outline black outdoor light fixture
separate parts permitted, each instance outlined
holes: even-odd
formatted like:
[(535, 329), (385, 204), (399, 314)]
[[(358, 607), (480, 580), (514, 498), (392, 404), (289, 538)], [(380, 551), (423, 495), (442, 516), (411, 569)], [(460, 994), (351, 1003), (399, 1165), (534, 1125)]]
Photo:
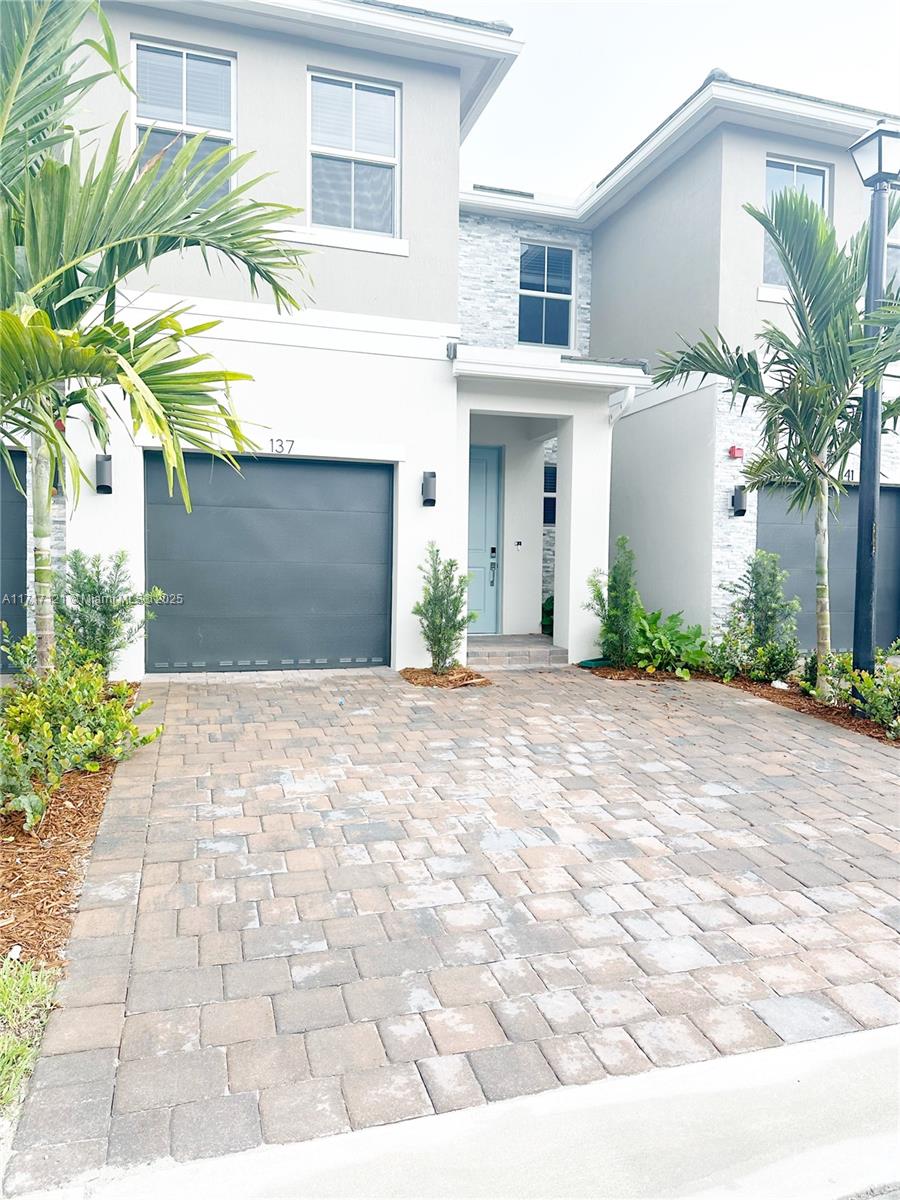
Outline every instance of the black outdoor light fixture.
[(423, 473), (422, 484), (422, 502), (424, 507), (434, 507), (436, 504), (436, 472), (432, 471), (427, 471)]
[(95, 486), (97, 494), (112, 494), (112, 459), (110, 454), (97, 454), (95, 462)]
[[(853, 643), (853, 665), (858, 669), (870, 672), (874, 669), (875, 640), (877, 534), (880, 490), (881, 410), (881, 381), (863, 389), (858, 498), (858, 521)], [(850, 151), (864, 185), (872, 189), (869, 228), (868, 267), (865, 306), (866, 313), (874, 313), (883, 301), (886, 281), (887, 229), (890, 189), (900, 183), (900, 130), (880, 121), (875, 128), (852, 145)], [(867, 324), (864, 330), (866, 337), (876, 337), (879, 326)]]
[(742, 485), (736, 485), (732, 493), (731, 502), (734, 517), (741, 517), (746, 515), (747, 507), (747, 495), (748, 489)]

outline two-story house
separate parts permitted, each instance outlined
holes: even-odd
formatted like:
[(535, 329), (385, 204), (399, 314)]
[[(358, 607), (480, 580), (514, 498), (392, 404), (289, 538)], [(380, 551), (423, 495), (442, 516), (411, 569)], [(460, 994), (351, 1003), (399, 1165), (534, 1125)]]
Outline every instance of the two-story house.
[[(595, 356), (653, 360), (703, 331), (721, 330), (732, 345), (751, 346), (764, 321), (786, 321), (784, 283), (778, 262), (760, 227), (742, 208), (747, 201), (762, 209), (773, 194), (786, 187), (802, 187), (829, 213), (841, 239), (848, 239), (868, 218), (868, 197), (847, 150), (884, 114), (735, 80), (715, 70), (687, 100), (597, 183), (571, 202), (478, 188), (461, 196), (461, 269), (464, 279), (467, 259), (497, 261), (500, 279), (504, 242), (540, 236), (573, 248), (584, 268), (582, 319), (575, 332), (579, 348)], [(648, 606), (685, 611), (686, 618), (709, 627), (724, 617), (730, 598), (721, 586), (736, 578), (756, 546), (778, 552), (791, 575), (787, 586), (804, 600), (798, 631), (803, 645), (814, 645), (814, 587), (812, 517), (789, 511), (786, 494), (778, 488), (748, 495), (745, 515), (736, 514), (731, 498), (758, 440), (758, 422), (752, 407), (743, 416), (720, 383), (641, 391), (614, 427), (610, 537), (627, 534), (637, 555), (639, 587)], [(900, 634), (900, 437), (891, 431), (883, 439), (877, 638), (885, 646)], [(835, 645), (850, 644), (856, 538), (855, 461), (851, 460), (847, 486), (831, 525), (832, 620)], [(472, 289), (462, 297), (461, 318), (474, 337), (515, 336), (511, 306), (497, 299), (511, 288), (508, 280), (493, 292), (493, 306), (481, 302)], [(900, 230), (896, 228), (888, 252), (888, 271), (900, 278)], [(885, 394), (897, 395), (900, 375), (885, 379)]]
[[(147, 0), (110, 0), (105, 10), (134, 87), (132, 98), (114, 78), (95, 88), (78, 124), (104, 135), (129, 103), (130, 144), (151, 133), (146, 153), (172, 153), (185, 135), (205, 131), (212, 143), (256, 152), (252, 175), (271, 172), (257, 192), (304, 210), (283, 236), (309, 249), (310, 301), (299, 315), (278, 315), (265, 296), (254, 297), (237, 271), (191, 253), (162, 260), (127, 289), (129, 320), (171, 302), (190, 302), (197, 317), (222, 322), (201, 341), (224, 364), (254, 378), (233, 388), (233, 402), (261, 452), (241, 460), (241, 474), (204, 455), (190, 455), (191, 514), (167, 490), (162, 461), (152, 444), (116, 427), (111, 444), (112, 493), (85, 492), (66, 516), (65, 545), (94, 553), (126, 548), (134, 583), (166, 592), (145, 641), (124, 654), (118, 671), (131, 678), (152, 672), (420, 665), (426, 656), (412, 607), (421, 593), (420, 565), (430, 541), (472, 573), (473, 636), (537, 632), (541, 606), (544, 443), (557, 437), (562, 482), (556, 500), (556, 643), (578, 659), (590, 653), (595, 630), (583, 607), (588, 572), (604, 562), (608, 531), (612, 410), (646, 376), (639, 368), (585, 359), (589, 247), (570, 249), (535, 233), (519, 277), (520, 245), (509, 244), (509, 295), (528, 323), (528, 336), (461, 338), (459, 286), (459, 146), (520, 50), (508, 27), (369, 0), (311, 0), (307, 2), (180, 0), (176, 7)], [(95, 450), (84, 438), (85, 465), (92, 473)], [(6, 506), (21, 522), (23, 505)]]

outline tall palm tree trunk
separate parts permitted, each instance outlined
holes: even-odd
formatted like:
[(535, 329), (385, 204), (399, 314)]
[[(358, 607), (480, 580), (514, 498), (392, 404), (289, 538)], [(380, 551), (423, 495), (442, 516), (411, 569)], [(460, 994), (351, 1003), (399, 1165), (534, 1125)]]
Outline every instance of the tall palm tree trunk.
[(830, 492), (828, 480), (820, 477), (815, 502), (815, 564), (816, 586), (816, 648), (818, 669), (817, 676), (817, 690), (826, 686), (825, 663), (831, 651), (830, 599), (829, 590), (829, 508)]
[(51, 501), (51, 459), (46, 443), (38, 433), (32, 434), (30, 455), (35, 609), (36, 663), (38, 671), (43, 674), (50, 668), (55, 643), (52, 592), (52, 580), (53, 576), (51, 538), (52, 528)]

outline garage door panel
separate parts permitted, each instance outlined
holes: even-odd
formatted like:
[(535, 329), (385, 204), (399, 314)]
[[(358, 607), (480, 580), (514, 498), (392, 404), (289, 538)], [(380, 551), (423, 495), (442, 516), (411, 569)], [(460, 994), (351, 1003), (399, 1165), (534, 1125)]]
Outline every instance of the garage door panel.
[(272, 562), (316, 564), (337, 562), (382, 564), (386, 563), (384, 530), (386, 514), (363, 512), (317, 512), (196, 506), (185, 523), (184, 513), (167, 506), (151, 506), (152, 518), (149, 526), (148, 555), (155, 560), (178, 552), (195, 562)]
[[(758, 546), (781, 555), (781, 566), (790, 573), (785, 592), (800, 596), (803, 607), (798, 620), (798, 635), (802, 646), (809, 648), (815, 645), (814, 519), (812, 514), (787, 510), (788, 494), (784, 489), (770, 488), (760, 492), (758, 516)], [(832, 642), (837, 649), (848, 649), (852, 646), (855, 587), (856, 534), (858, 498), (856, 488), (850, 488), (832, 513), (829, 530), (829, 573), (831, 608)], [(887, 647), (900, 633), (900, 488), (883, 487), (881, 491), (876, 609), (876, 642)]]
[(344, 616), (386, 611), (390, 606), (390, 589), (386, 582), (387, 564), (364, 565), (340, 564), (328, 567), (326, 578), (311, 579), (307, 566), (293, 564), (259, 563), (248, 573), (245, 564), (216, 564), (214, 570), (198, 571), (195, 564), (158, 560), (154, 566), (153, 584), (161, 587), (168, 597), (181, 597), (177, 602), (171, 600), (156, 609), (173, 618), (196, 619), (203, 615), (222, 616), (241, 614), (264, 616), (272, 610), (272, 596), (283, 592), (298, 614), (335, 613)]
[[(358, 463), (346, 464), (275, 458), (241, 459), (242, 471), (240, 475), (225, 463), (200, 456), (190, 456), (187, 462), (187, 474), (193, 508), (233, 506), (246, 508), (389, 512), (391, 507), (390, 471), (382, 464)], [(147, 504), (182, 505), (178, 493), (169, 498), (164, 471), (148, 474), (146, 496)], [(348, 487), (346, 474), (335, 470), (336, 464), (353, 472), (352, 486)]]
[(244, 459), (240, 476), (218, 463), (192, 459), (188, 466), (193, 512), (187, 515), (178, 501), (168, 499), (160, 455), (146, 455), (147, 583), (163, 588), (170, 602), (156, 607), (156, 618), (148, 627), (148, 670), (284, 669), (382, 664), (389, 662), (392, 546), (392, 469), (386, 465), (282, 459)]

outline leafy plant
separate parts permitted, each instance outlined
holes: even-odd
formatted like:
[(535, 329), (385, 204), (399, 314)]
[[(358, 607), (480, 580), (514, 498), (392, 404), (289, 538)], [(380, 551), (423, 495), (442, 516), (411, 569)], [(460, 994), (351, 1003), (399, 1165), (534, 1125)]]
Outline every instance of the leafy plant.
[(87, 556), (77, 549), (68, 555), (64, 566), (55, 576), (54, 600), (57, 630), (68, 629), (75, 644), (83, 649), (88, 660), (98, 662), (107, 676), (118, 654), (137, 637), (154, 614), (149, 611), (142, 616), (134, 611), (146, 605), (160, 602), (164, 597), (163, 589), (153, 588), (147, 593), (133, 592), (127, 566), (127, 554), (123, 549), (105, 559), (100, 555)]
[(779, 555), (758, 549), (750, 558), (741, 577), (736, 583), (724, 585), (723, 589), (734, 597), (722, 635), (710, 650), (710, 668), (714, 674), (727, 680), (740, 676), (763, 682), (786, 678), (795, 669), (799, 654), (796, 632), (796, 614), (801, 607), (797, 597), (787, 600), (783, 587), (789, 573), (780, 568)]
[(651, 674), (657, 671), (671, 672), (683, 679), (690, 679), (690, 667), (697, 669), (705, 665), (707, 660), (707, 648), (699, 624), (682, 628), (682, 613), (678, 612), (663, 618), (661, 609), (650, 613), (641, 611), (638, 617), (635, 650), (636, 665)]
[[(730, 346), (721, 333), (705, 333), (693, 344), (663, 355), (654, 379), (658, 384), (714, 375), (730, 385), (733, 401), (753, 405), (762, 423), (761, 447), (747, 465), (746, 476), (751, 489), (775, 485), (791, 488), (791, 507), (814, 511), (817, 663), (823, 664), (831, 650), (828, 560), (829, 512), (832, 500), (845, 490), (844, 475), (850, 454), (861, 439), (862, 386), (878, 381), (900, 354), (900, 298), (895, 284), (887, 289), (885, 307), (875, 314), (865, 314), (861, 302), (865, 287), (869, 229), (865, 227), (845, 246), (839, 245), (833, 225), (821, 207), (801, 191), (789, 189), (774, 195), (766, 212), (745, 204), (745, 210), (765, 232), (786, 276), (788, 326), (766, 321), (757, 337), (760, 350)], [(885, 402), (882, 412), (882, 430), (900, 417), (900, 397)], [(889, 225), (900, 217), (900, 198), (891, 204)]]
[[(133, 719), (149, 706), (149, 702), (131, 708), (128, 683), (109, 684), (99, 663), (86, 661), (85, 651), (66, 633), (53, 652), (50, 669), (42, 672), (37, 665), (34, 634), (3, 648), (20, 673), (14, 685), (5, 690), (0, 699), (0, 812), (22, 812), (29, 830), (40, 823), (50, 795), (68, 770), (97, 771), (102, 760), (120, 761), (161, 734), (161, 727), (142, 734)], [(7, 637), (7, 626), (2, 625), (3, 636)]]
[(554, 623), (554, 596), (551, 594), (543, 600), (541, 611), (541, 630), (544, 635), (548, 636), (552, 636)]
[(424, 577), (422, 599), (415, 604), (412, 611), (419, 619), (422, 634), (432, 660), (432, 669), (435, 674), (446, 674), (454, 663), (456, 654), (468, 625), (478, 617), (476, 613), (467, 613), (467, 591), (470, 575), (458, 573), (458, 563), (455, 559), (443, 560), (435, 543), (430, 541), (427, 548), (427, 563), (419, 568)]
[(900, 670), (888, 660), (897, 653), (900, 643), (895, 643), (890, 648), (877, 650), (874, 669), (871, 673), (854, 669), (850, 652), (829, 655), (825, 661), (812, 667), (808, 663), (801, 685), (804, 691), (829, 704), (852, 709), (884, 728), (890, 738), (900, 738)]
[(640, 615), (642, 611), (640, 599), (635, 584), (635, 556), (628, 543), (628, 538), (622, 534), (616, 541), (616, 557), (608, 574), (595, 570), (587, 580), (591, 598), (584, 606), (599, 617), (601, 625), (598, 641), (603, 657), (618, 668), (633, 664)]

